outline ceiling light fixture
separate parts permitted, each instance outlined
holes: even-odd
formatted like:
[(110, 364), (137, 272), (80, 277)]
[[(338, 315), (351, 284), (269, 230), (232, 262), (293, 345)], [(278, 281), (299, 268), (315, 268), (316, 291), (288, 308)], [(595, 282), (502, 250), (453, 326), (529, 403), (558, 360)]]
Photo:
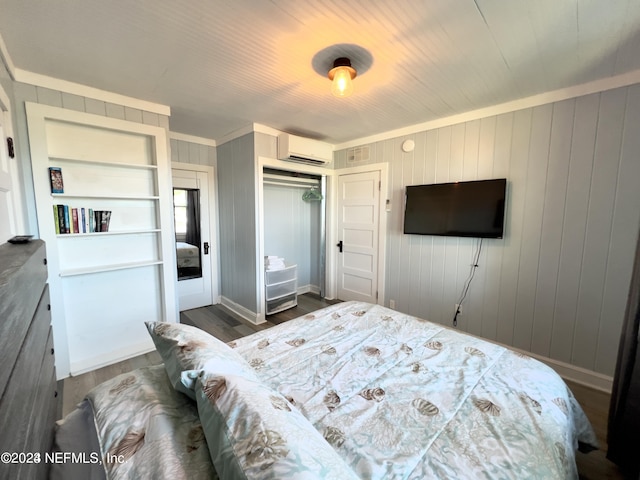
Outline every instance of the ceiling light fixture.
[(341, 57), (334, 60), (333, 64), (333, 68), (329, 70), (328, 75), (329, 79), (332, 80), (332, 86), (331, 90), (333, 95), (337, 97), (347, 97), (353, 93), (353, 84), (352, 80), (356, 77), (357, 73), (355, 69), (351, 65), (350, 59), (345, 57)]

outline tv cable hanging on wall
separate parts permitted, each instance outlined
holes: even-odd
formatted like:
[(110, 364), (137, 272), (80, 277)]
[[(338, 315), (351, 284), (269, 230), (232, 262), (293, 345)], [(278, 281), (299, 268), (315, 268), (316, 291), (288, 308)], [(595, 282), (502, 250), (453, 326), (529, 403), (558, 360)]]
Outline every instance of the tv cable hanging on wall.
[(470, 286), (475, 274), (477, 268), (482, 246), (482, 240), (484, 239), (480, 238), (478, 244), (477, 249), (474, 255), (470, 270), (469, 276), (465, 282), (462, 293), (460, 298), (456, 304), (456, 311), (453, 318), (453, 326), (457, 328), (457, 317), (461, 312), (461, 308), (469, 290)]

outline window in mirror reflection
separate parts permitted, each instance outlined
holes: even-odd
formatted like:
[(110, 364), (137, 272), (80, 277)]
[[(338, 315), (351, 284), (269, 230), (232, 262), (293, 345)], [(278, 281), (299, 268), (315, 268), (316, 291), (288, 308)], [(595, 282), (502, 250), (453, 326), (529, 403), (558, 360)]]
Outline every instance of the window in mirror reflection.
[(176, 235), (177, 268), (178, 280), (184, 280), (202, 277), (201, 260), (200, 210), (199, 189), (187, 189), (173, 188), (174, 206), (174, 219)]

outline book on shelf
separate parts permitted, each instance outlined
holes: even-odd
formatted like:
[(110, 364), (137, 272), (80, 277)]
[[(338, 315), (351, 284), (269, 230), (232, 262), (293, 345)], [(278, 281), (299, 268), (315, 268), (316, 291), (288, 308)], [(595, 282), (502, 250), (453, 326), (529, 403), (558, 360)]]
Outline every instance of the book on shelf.
[(86, 220), (87, 219), (84, 206), (83, 208), (82, 206), (80, 213), (79, 222), (81, 222), (80, 229), (83, 233), (87, 233), (87, 229)]
[(61, 233), (60, 229), (59, 216), (58, 209), (58, 205), (53, 205), (54, 223), (56, 234), (60, 234)]
[(68, 205), (63, 205), (64, 213), (64, 220), (65, 232), (63, 233), (71, 233), (70, 222), (70, 214)]
[(68, 233), (66, 230), (65, 226), (64, 205), (58, 204), (60, 205), (56, 205), (58, 213), (57, 219), (58, 223), (58, 228), (55, 230), (59, 230), (59, 233), (63, 234)]
[(101, 232), (108, 232), (112, 212), (105, 210), (95, 210), (91, 208), (79, 207), (70, 207), (67, 205), (58, 204), (53, 206), (53, 216), (56, 235), (57, 234), (90, 233)]
[(94, 211), (95, 215), (95, 232), (109, 232), (109, 227), (111, 215), (112, 211), (98, 210)]
[(77, 208), (73, 208), (71, 209), (72, 213), (72, 218), (73, 232), (71, 233), (80, 233), (79, 224), (78, 210)]
[(49, 167), (50, 182), (51, 192), (53, 194), (60, 194), (64, 193), (64, 189), (62, 173), (61, 168), (57, 167)]

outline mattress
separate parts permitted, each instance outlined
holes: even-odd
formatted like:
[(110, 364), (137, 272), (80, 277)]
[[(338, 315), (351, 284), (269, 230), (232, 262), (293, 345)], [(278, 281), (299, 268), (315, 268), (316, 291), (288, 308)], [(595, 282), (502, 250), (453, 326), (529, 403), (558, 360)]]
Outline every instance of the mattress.
[(177, 264), (178, 268), (191, 267), (195, 267), (199, 266), (200, 262), (199, 263), (200, 258), (199, 249), (197, 246), (192, 245), (185, 242), (176, 242), (177, 260)]
[[(97, 435), (96, 455), (104, 462), (106, 478), (217, 478), (248, 478), (479, 479), (578, 479), (575, 450), (597, 448), (596, 437), (583, 411), (561, 378), (550, 368), (532, 358), (499, 345), (427, 321), (378, 306), (356, 301), (336, 304), (225, 345), (204, 332), (185, 325), (149, 323), (148, 328), (166, 365), (126, 373), (94, 388), (87, 397)], [(66, 419), (57, 435), (63, 435)], [(67, 451), (80, 447), (66, 444)]]
[(346, 301), (233, 342), (236, 351), (254, 367), (259, 378), (291, 400), (334, 447), (361, 478), (515, 478), (578, 478), (574, 454), (580, 442), (586, 450), (598, 447), (596, 437), (582, 409), (564, 382), (551, 368), (528, 356), (493, 343), (427, 321), (376, 305)]

